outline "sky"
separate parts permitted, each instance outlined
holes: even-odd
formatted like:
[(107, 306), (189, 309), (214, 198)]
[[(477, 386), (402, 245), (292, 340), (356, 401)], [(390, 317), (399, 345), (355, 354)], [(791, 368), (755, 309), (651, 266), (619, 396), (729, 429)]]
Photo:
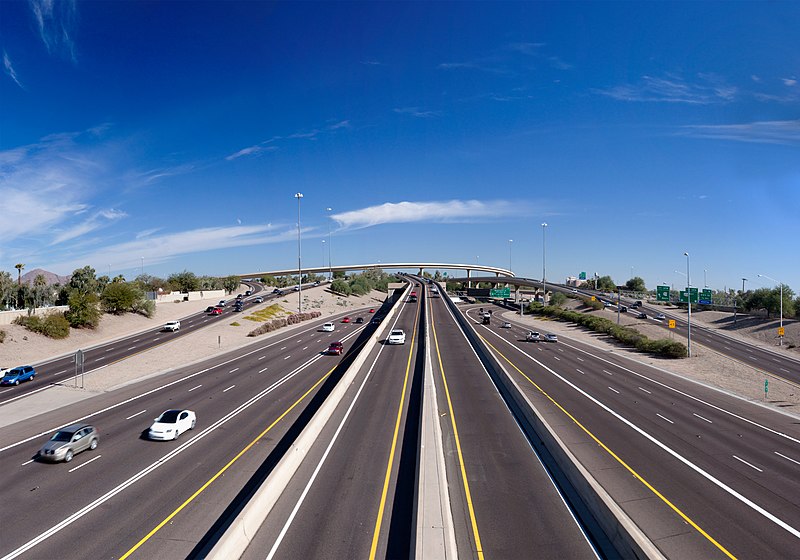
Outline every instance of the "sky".
[(0, 2), (0, 219), (0, 268), (16, 276), (15, 263), (64, 275), (81, 266), (132, 279), (141, 272), (162, 277), (185, 270), (212, 276), (297, 267), (299, 214), (302, 265), (427, 261), (510, 266), (518, 276), (538, 278), (559, 282), (579, 273), (609, 275), (619, 284), (640, 275), (650, 289), (662, 283), (683, 287), (688, 263), (692, 284), (720, 289), (771, 287), (770, 277), (800, 290), (800, 2), (510, 2), (190, 2), (7, 0)]

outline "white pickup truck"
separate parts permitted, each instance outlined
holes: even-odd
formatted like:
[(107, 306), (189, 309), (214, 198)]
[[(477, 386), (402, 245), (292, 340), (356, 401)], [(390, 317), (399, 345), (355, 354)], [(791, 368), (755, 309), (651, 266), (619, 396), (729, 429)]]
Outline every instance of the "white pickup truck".
[(164, 326), (162, 330), (175, 332), (180, 330), (180, 321), (168, 321)]

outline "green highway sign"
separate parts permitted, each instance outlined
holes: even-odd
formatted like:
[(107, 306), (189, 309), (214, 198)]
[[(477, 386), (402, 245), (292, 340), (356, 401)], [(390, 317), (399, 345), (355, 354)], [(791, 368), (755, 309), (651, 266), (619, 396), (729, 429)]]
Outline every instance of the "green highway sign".
[(658, 285), (657, 288), (657, 301), (670, 302), (670, 287), (665, 285)]
[(709, 289), (703, 289), (699, 297), (699, 304), (705, 304), (710, 305), (712, 302), (712, 291)]
[(490, 290), (490, 297), (495, 298), (510, 298), (510, 288), (506, 287), (507, 288), (493, 289)]
[[(699, 299), (698, 288), (689, 288), (689, 292), (691, 300), (691, 303), (698, 303)], [(689, 298), (687, 298), (686, 291), (682, 290), (679, 295), (681, 296), (679, 300), (681, 303), (685, 303), (689, 302)]]
[(586, 280), (586, 272), (580, 272), (579, 277), (580, 280)]

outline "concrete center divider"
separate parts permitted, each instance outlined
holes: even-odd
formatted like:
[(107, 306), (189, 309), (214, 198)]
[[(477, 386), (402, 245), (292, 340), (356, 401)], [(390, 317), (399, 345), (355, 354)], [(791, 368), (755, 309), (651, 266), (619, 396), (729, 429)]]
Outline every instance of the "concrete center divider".
[(520, 426), (530, 441), (540, 440), (543, 447), (549, 453), (559, 472), (554, 473), (556, 480), (560, 479), (569, 485), (599, 526), (607, 540), (622, 558), (664, 560), (664, 556), (652, 541), (627, 514), (594, 477), (578, 460), (525, 394), (522, 389), (490, 349), (483, 343), (474, 326), (447, 296), (448, 305), (481, 359), (507, 405), (517, 419)]
[[(402, 307), (395, 302), (388, 313), (354, 360), (331, 393), (288, 451), (283, 456), (261, 486), (247, 503), (207, 554), (200, 556), (213, 560), (229, 560), (241, 557), (289, 483), (326, 424), (333, 414), (371, 351), (377, 343), (384, 326), (393, 318)], [(399, 301), (404, 300), (411, 288), (409, 283)]]

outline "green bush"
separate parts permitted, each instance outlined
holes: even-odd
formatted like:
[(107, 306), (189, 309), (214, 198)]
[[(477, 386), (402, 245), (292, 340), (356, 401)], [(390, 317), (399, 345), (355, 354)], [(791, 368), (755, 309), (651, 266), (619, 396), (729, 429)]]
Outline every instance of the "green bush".
[[(528, 307), (530, 313), (553, 317), (563, 321), (575, 323), (595, 332), (607, 334), (627, 346), (636, 348), (640, 351), (670, 358), (681, 358), (686, 357), (687, 349), (682, 343), (666, 339), (652, 340), (633, 328), (619, 325), (606, 318), (551, 306), (544, 307), (539, 304), (532, 304)], [(597, 303), (602, 309), (602, 303), (587, 301), (587, 305)]]
[(6, 331), (2, 330), (0, 330), (0, 343), (3, 343), (5, 339), (6, 335)]
[(66, 338), (69, 334), (70, 325), (63, 313), (51, 313), (42, 317), (35, 315), (17, 317), (13, 322), (24, 327), (28, 330), (55, 339), (61, 339)]

